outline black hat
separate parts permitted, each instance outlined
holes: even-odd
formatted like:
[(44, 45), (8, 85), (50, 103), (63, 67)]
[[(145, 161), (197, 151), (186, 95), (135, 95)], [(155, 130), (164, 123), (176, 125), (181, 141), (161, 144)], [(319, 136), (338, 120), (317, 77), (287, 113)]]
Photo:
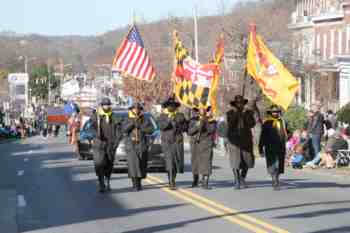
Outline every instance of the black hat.
[(171, 97), (172, 98), (167, 99), (166, 101), (162, 103), (162, 108), (173, 107), (177, 108), (181, 106), (181, 104), (175, 100), (175, 99)]
[(270, 109), (267, 110), (267, 114), (277, 113), (281, 113), (281, 109), (276, 105), (272, 105), (271, 104)]
[(144, 109), (142, 104), (138, 102), (135, 103), (129, 108), (130, 110), (135, 109), (143, 110)]
[(246, 99), (242, 96), (240, 95), (236, 95), (233, 101), (230, 102), (230, 105), (233, 106), (234, 106), (238, 103), (243, 103), (241, 104), (246, 105), (248, 103), (248, 99)]
[(100, 104), (100, 105), (104, 106), (102, 105), (112, 105), (111, 100), (109, 98), (105, 97), (106, 98), (103, 98)]

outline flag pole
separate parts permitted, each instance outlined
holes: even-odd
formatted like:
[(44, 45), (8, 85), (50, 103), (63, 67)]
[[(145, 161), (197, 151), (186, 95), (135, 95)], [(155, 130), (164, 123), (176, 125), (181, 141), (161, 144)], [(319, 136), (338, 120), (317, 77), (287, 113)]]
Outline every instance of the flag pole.
[[(135, 98), (137, 102), (140, 101), (139, 95), (139, 91), (138, 80), (136, 77), (135, 82)], [(136, 25), (136, 15), (135, 10), (133, 7), (132, 14), (132, 21), (131, 28)]]
[(197, 63), (199, 62), (198, 51), (198, 30), (197, 13), (197, 4), (195, 4), (194, 9), (194, 35), (195, 39), (194, 37), (195, 43), (195, 59)]

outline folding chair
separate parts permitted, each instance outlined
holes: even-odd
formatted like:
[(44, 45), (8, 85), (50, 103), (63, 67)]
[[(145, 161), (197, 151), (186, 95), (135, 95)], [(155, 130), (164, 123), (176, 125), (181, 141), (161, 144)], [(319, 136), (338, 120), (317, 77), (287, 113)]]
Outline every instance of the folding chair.
[(350, 151), (349, 149), (347, 150), (338, 150), (337, 152), (337, 156), (335, 161), (336, 165), (336, 167), (345, 166), (349, 166), (350, 162)]

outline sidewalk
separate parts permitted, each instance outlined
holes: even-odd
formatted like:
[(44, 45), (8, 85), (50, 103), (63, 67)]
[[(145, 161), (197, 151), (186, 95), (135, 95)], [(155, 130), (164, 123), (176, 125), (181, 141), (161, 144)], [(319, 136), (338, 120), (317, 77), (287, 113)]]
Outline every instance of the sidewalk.
[(16, 233), (18, 232), (17, 219), (16, 220), (17, 214), (17, 199), (16, 192), (15, 190), (7, 189), (0, 189), (0, 226), (1, 232), (8, 233)]

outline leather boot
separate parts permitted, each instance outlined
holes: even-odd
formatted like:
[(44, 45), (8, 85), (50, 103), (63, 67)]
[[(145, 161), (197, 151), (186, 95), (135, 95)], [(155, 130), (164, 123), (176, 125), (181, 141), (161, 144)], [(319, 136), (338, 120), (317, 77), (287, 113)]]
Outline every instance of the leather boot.
[(235, 189), (238, 190), (241, 188), (241, 182), (240, 173), (238, 169), (234, 169), (233, 171), (235, 178)]
[(99, 185), (99, 191), (100, 193), (104, 193), (106, 190), (105, 181), (104, 176), (100, 176), (98, 179)]
[(194, 174), (193, 176), (193, 180), (191, 188), (193, 188), (198, 187), (199, 179), (199, 175), (198, 174)]
[(176, 178), (176, 175), (174, 175), (171, 177), (170, 186), (171, 191), (172, 190), (176, 190), (176, 180), (175, 182)]
[(135, 191), (136, 189), (136, 178), (131, 178), (132, 183), (132, 187)]
[(110, 177), (106, 177), (106, 189), (107, 191), (111, 191)]
[(141, 191), (142, 189), (142, 185), (141, 178), (136, 178), (137, 182), (136, 180), (136, 187), (137, 185), (136, 189), (137, 191)]
[(209, 186), (209, 176), (208, 175), (204, 175), (203, 178), (202, 184), (202, 188), (207, 190), (211, 189)]
[(275, 177), (275, 183), (274, 190), (276, 191), (280, 190), (280, 187), (279, 174), (276, 174)]
[(169, 171), (168, 173), (168, 182), (169, 188), (171, 185), (171, 176)]
[(240, 178), (241, 178), (240, 180), (242, 188), (247, 188), (247, 185), (245, 180), (247, 176), (248, 170), (249, 169), (242, 169), (241, 171)]

